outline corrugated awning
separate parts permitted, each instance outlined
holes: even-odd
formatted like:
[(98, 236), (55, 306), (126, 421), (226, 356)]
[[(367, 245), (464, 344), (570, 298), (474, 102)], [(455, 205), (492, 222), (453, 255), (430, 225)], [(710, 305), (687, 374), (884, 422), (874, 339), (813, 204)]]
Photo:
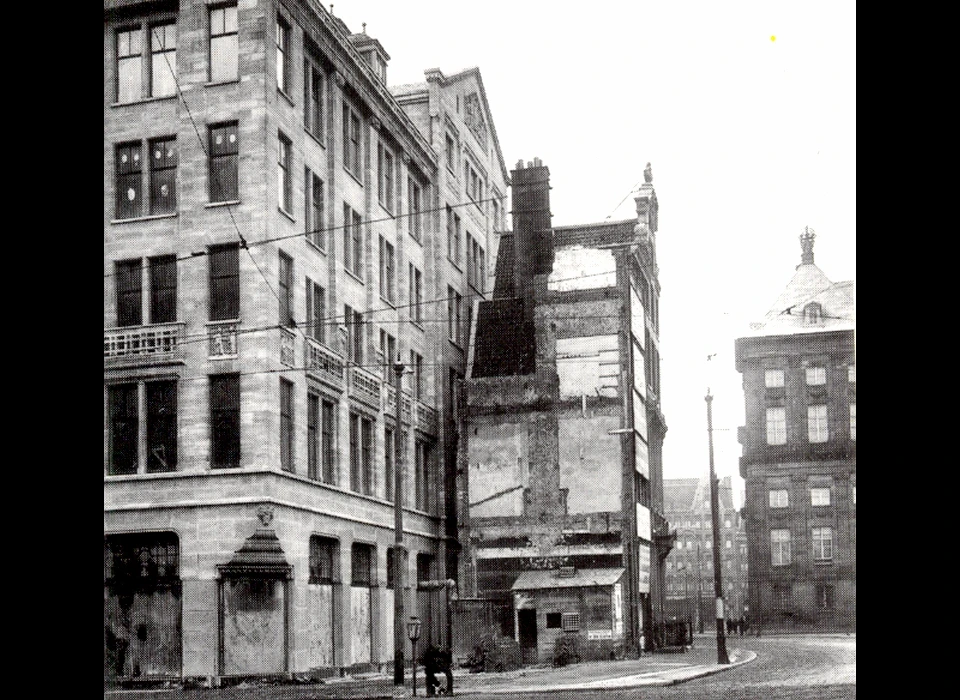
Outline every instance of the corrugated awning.
[(566, 575), (561, 577), (559, 570), (537, 571), (522, 571), (510, 590), (517, 591), (605, 586), (611, 586), (620, 581), (625, 572), (625, 568), (612, 568), (610, 569), (584, 569), (576, 570), (572, 576)]

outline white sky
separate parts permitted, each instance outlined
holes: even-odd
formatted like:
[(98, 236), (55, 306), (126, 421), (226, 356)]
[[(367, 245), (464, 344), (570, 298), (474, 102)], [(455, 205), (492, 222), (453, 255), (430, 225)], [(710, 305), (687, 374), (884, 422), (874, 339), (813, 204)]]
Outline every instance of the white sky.
[(737, 426), (744, 424), (741, 378), (734, 368), (734, 338), (744, 335), (748, 321), (761, 319), (790, 279), (800, 259), (799, 235), (806, 224), (816, 230), (815, 262), (832, 281), (855, 279), (856, 191), (856, 19), (854, 2), (724, 2), (634, 1), (565, 3), (530, 0), (459, 2), (436, 0), (335, 0), (334, 12), (356, 33), (365, 28), (389, 52), (388, 84), (423, 82), (425, 68), (438, 67), (447, 75), (475, 65), (480, 69), (507, 169), (538, 156), (550, 169), (554, 226), (635, 217), (633, 197), (618, 205), (641, 181), (644, 164), (651, 161), (660, 208), (657, 243), (661, 286), (662, 407), (669, 428), (664, 445), (664, 478), (706, 476), (708, 469), (705, 394), (708, 385), (713, 395), (715, 466), (719, 476), (734, 475), (739, 490)]

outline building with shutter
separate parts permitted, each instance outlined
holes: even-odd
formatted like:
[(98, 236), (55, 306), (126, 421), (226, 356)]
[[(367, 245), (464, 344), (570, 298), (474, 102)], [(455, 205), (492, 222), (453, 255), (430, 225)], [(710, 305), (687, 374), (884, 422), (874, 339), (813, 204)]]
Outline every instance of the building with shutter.
[(762, 320), (751, 325), (750, 334), (735, 340), (736, 368), (743, 376), (746, 423), (738, 431), (743, 450), (739, 468), (746, 485), (745, 514), (749, 562), (749, 614), (755, 624), (767, 627), (816, 627), (822, 629), (852, 629), (856, 621), (856, 392), (855, 287), (852, 281), (832, 283), (814, 262), (814, 232), (807, 227), (800, 237), (802, 256), (791, 280)]
[[(507, 176), (478, 70), (449, 79), (428, 70), (431, 100), (423, 113), (406, 90), (404, 106), (387, 86), (388, 53), (376, 38), (354, 31), (313, 0), (249, 0), (242, 2), (104, 0), (104, 676), (111, 683), (197, 678), (206, 683), (242, 676), (325, 675), (391, 666), (393, 659), (394, 464), (401, 457), (407, 612), (424, 618), (423, 643), (447, 644), (443, 609), (415, 590), (417, 583), (457, 577), (455, 499), (457, 379), (465, 374), (469, 298), (481, 298), (506, 206)], [(396, 404), (392, 364), (405, 365), (400, 396), (402, 453), (394, 454)], [(445, 160), (445, 134), (455, 135), (454, 163)], [(459, 215), (463, 234), (449, 237)]]

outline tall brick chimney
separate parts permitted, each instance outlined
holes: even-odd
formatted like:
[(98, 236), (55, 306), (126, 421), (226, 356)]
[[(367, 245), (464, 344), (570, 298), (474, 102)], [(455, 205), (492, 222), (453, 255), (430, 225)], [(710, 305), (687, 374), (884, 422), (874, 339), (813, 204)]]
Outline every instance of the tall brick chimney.
[(538, 157), (524, 166), (522, 159), (511, 173), (513, 210), (514, 268), (514, 283), (517, 296), (523, 300), (526, 320), (532, 321), (535, 302), (534, 279), (536, 275), (550, 274), (553, 261), (553, 246), (549, 190), (549, 170)]

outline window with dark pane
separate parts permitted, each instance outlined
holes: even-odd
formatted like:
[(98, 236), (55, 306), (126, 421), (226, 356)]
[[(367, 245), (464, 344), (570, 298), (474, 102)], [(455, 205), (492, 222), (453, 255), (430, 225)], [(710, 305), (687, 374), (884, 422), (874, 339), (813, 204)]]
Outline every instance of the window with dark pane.
[(117, 54), (117, 101), (123, 103), (136, 101), (141, 99), (143, 95), (142, 82), (143, 77), (142, 64), (143, 42), (143, 32), (141, 28), (118, 31), (116, 48)]
[(288, 327), (295, 327), (295, 322), (293, 316), (293, 261), (288, 255), (281, 251), (279, 255), (278, 290), (277, 294), (279, 301), (279, 322), (281, 326)]
[(361, 483), (362, 493), (372, 496), (373, 490), (373, 423), (369, 418), (361, 417), (360, 425), (361, 427)]
[(318, 466), (320, 458), (319, 450), (320, 448), (320, 432), (319, 428), (320, 414), (320, 399), (317, 394), (310, 392), (307, 398), (307, 445), (308, 467), (307, 472), (308, 478), (315, 480), (319, 480), (319, 471)]
[(281, 377), (280, 382), (280, 450), (281, 468), (286, 471), (294, 472), (293, 458), (294, 441), (293, 426), (293, 383)]
[(113, 385), (108, 388), (108, 410), (110, 418), (109, 443), (109, 474), (133, 474), (137, 472), (138, 460), (138, 388), (136, 383)]
[(416, 557), (417, 569), (417, 581), (419, 585), (433, 579), (434, 563), (435, 559), (433, 555), (425, 552), (419, 552)]
[(290, 26), (282, 17), (278, 16), (276, 23), (276, 71), (277, 87), (279, 91), (287, 92), (289, 87), (290, 77), (290, 49), (289, 45), (290, 35)]
[(349, 442), (350, 464), (350, 489), (356, 492), (360, 492), (360, 465), (361, 461), (360, 450), (360, 416), (355, 413), (351, 413), (349, 417)]
[(428, 511), (430, 506), (429, 499), (430, 488), (429, 477), (429, 468), (431, 456), (431, 449), (429, 444), (420, 440), (415, 440), (415, 471), (416, 493), (416, 502), (417, 508), (424, 511)]
[(160, 472), (175, 471), (177, 466), (177, 386), (175, 381), (168, 380), (146, 383), (147, 417), (147, 472)]
[(412, 237), (419, 242), (422, 236), (422, 188), (411, 177), (408, 181), (408, 204), (410, 216), (409, 230)]
[(325, 338), (324, 318), (325, 312), (325, 290), (308, 277), (305, 284), (306, 292), (305, 300), (306, 304), (306, 335), (320, 342), (324, 342)]
[(176, 300), (177, 278), (176, 258), (172, 255), (149, 258), (150, 286), (150, 323), (167, 323), (176, 321)]
[(150, 27), (151, 43), (151, 88), (150, 93), (152, 97), (164, 97), (176, 95), (176, 26), (174, 22), (157, 24)]
[(352, 544), (351, 559), (351, 584), (355, 586), (370, 586), (373, 580), (372, 570), (373, 560), (373, 546), (359, 543)]
[(292, 146), (290, 140), (282, 133), (278, 133), (278, 205), (285, 211), (289, 213), (292, 212), (292, 187), (291, 154)]
[(210, 269), (210, 321), (233, 320), (239, 318), (239, 247), (236, 243), (218, 246), (212, 246), (209, 251)]
[(150, 214), (159, 214), (176, 212), (176, 187), (177, 153), (175, 136), (152, 140), (148, 143), (149, 163), (149, 202)]
[(238, 60), (239, 50), (237, 5), (210, 8), (210, 82), (222, 82), (238, 79)]
[(307, 58), (304, 62), (304, 128), (316, 138), (322, 142), (323, 113), (323, 73), (311, 59)]
[(395, 448), (394, 430), (389, 427), (384, 427), (384, 465), (385, 487), (385, 498), (389, 501), (394, 501), (394, 477), (395, 465), (394, 460)]
[(394, 589), (395, 585), (395, 555), (396, 549), (394, 545), (387, 548), (386, 555), (386, 585), (387, 589)]
[(136, 326), (142, 325), (142, 283), (141, 260), (134, 260), (120, 261), (115, 264), (115, 270), (117, 301), (117, 326), (121, 327)]
[(238, 156), (239, 152), (237, 122), (209, 127), (209, 193), (211, 202), (220, 202), (235, 201), (239, 199), (238, 190)]
[(324, 193), (323, 182), (314, 172), (311, 182), (312, 202), (311, 200), (312, 209), (311, 214), (312, 226), (311, 230), (313, 243), (322, 249), (326, 248), (324, 225)]
[(359, 179), (361, 176), (360, 172), (361, 160), (361, 148), (360, 117), (350, 106), (344, 105), (342, 112), (344, 163), (345, 169)]
[(116, 151), (116, 210), (115, 215), (117, 219), (134, 218), (143, 214), (141, 144), (137, 142), (118, 145)]
[(210, 375), (210, 409), (211, 417), (212, 467), (217, 468), (235, 468), (240, 466), (240, 387), (239, 374)]
[(329, 400), (321, 400), (321, 444), (322, 466), (322, 478), (325, 483), (333, 484), (335, 480), (336, 453), (335, 448), (336, 403)]
[(309, 563), (309, 584), (329, 584), (335, 581), (335, 565), (338, 543), (336, 539), (318, 536), (311, 536), (310, 540)]

